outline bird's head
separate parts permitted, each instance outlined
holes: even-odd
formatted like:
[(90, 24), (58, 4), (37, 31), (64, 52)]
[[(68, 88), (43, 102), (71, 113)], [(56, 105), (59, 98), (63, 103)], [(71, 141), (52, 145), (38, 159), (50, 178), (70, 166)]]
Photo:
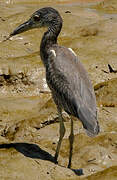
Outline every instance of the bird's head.
[(57, 25), (55, 24), (59, 21), (61, 22), (61, 26), (62, 26), (62, 19), (60, 15), (57, 10), (54, 9), (50, 7), (44, 7), (46, 8), (42, 8), (37, 11), (34, 13), (32, 15), (29, 20), (18, 26), (10, 35), (11, 36), (15, 36), (13, 35), (19, 34), (23, 32), (27, 31), (34, 28), (48, 27), (52, 27), (53, 25)]

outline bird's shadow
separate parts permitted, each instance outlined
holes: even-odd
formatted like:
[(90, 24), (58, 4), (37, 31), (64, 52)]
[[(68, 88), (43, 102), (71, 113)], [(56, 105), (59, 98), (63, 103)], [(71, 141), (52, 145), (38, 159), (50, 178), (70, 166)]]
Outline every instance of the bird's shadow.
[(14, 148), (19, 152), (23, 154), (24, 156), (29, 157), (34, 159), (38, 159), (52, 161), (50, 162), (56, 163), (53, 156), (44, 150), (42, 150), (39, 146), (35, 144), (25, 143), (12, 143), (8, 144), (0, 144), (0, 149), (4, 148), (8, 149), (10, 148)]
[[(50, 161), (57, 164), (57, 162), (56, 162), (54, 157), (50, 154), (44, 150), (39, 147), (39, 146), (35, 144), (25, 143), (10, 143), (8, 144), (0, 144), (0, 149), (4, 148), (8, 149), (10, 148), (14, 148), (19, 152), (23, 154), (24, 156), (35, 159), (38, 159)], [(71, 169), (75, 174), (79, 176), (82, 175), (83, 175), (83, 170), (81, 169)]]

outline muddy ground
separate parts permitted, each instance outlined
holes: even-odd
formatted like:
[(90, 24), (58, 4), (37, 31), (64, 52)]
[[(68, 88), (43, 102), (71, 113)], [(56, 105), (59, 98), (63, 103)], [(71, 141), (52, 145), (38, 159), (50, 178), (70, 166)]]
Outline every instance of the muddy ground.
[[(86, 0), (60, 1), (22, 0), (2, 0), (0, 3), (0, 86), (0, 180), (21, 180), (25, 179), (34, 180), (76, 180), (80, 179), (87, 180), (117, 180), (117, 0)], [(34, 11), (44, 6), (51, 6), (59, 10), (64, 22), (63, 28), (58, 40), (59, 44), (72, 48), (84, 65), (88, 72), (95, 90), (97, 100), (98, 118), (100, 123), (101, 131), (97, 137), (93, 138), (87, 137), (83, 128), (80, 122), (74, 119), (74, 127), (75, 139), (73, 152), (72, 169), (78, 169), (82, 168), (84, 175), (80, 176), (76, 175), (74, 171), (67, 168), (69, 149), (69, 143), (68, 138), (70, 131), (70, 119), (67, 114), (63, 112), (66, 130), (61, 149), (58, 161), (58, 165), (53, 163), (53, 158), (59, 136), (59, 125), (57, 112), (45, 79), (45, 71), (39, 55), (39, 49), (40, 41), (44, 31), (36, 29), (23, 33), (12, 38), (8, 41), (4, 41), (13, 30), (20, 24), (27, 20)]]

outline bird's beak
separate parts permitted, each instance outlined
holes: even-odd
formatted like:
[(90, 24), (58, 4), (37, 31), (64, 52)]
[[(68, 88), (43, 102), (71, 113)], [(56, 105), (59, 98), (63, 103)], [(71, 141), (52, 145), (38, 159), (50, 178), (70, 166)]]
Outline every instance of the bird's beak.
[(11, 38), (13, 36), (21, 33), (33, 28), (33, 22), (30, 18), (29, 20), (22, 24), (17, 27), (10, 35)]

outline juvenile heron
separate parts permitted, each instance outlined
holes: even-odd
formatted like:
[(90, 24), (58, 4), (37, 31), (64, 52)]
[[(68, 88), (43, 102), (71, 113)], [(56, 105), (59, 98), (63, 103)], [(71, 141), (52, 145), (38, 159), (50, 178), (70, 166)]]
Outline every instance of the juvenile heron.
[[(46, 70), (46, 80), (49, 87), (52, 93), (52, 95), (58, 111), (60, 123), (60, 135), (55, 155), (55, 159), (56, 163), (59, 154), (61, 143), (65, 133), (65, 128), (62, 115), (62, 110), (65, 110), (68, 114), (73, 116), (79, 119), (82, 123), (86, 131), (89, 136), (96, 136), (99, 132), (99, 126), (97, 118), (96, 101), (95, 95), (90, 81), (87, 73), (83, 66), (73, 51), (69, 48), (64, 47), (57, 44), (57, 38), (61, 30), (62, 26), (62, 19), (58, 11), (50, 7), (46, 7), (40, 9), (33, 13), (30, 19), (24, 23), (18, 26), (10, 35), (10, 37), (28, 30), (35, 28), (47, 27), (47, 31), (45, 32), (41, 41), (40, 50), (40, 55)], [(73, 131), (73, 121), (71, 117), (71, 130), (69, 138), (70, 146), (69, 159), (68, 168), (72, 167), (71, 166), (72, 153), (74, 136)]]

